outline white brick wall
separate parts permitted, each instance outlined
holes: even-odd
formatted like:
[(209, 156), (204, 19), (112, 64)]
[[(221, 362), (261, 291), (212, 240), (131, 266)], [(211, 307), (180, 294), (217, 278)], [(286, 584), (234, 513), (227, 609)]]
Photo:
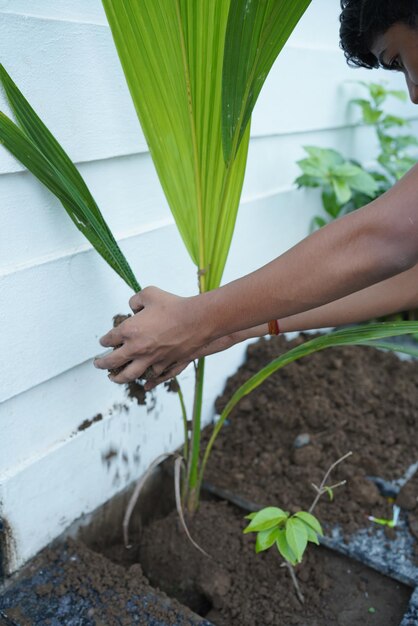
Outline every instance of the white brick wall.
[[(100, 350), (97, 340), (109, 327), (114, 313), (128, 311), (129, 290), (90, 248), (55, 199), (4, 150), (0, 148), (0, 324), (1, 332), (0, 371), (0, 515), (11, 525), (14, 541), (9, 568), (12, 572), (84, 512), (91, 511), (139, 476), (159, 453), (177, 448), (183, 436), (177, 398), (161, 390), (151, 413), (127, 400), (123, 389), (109, 383), (105, 375), (92, 367), (92, 359)], [(152, 283), (181, 294), (194, 294), (196, 286), (195, 272), (175, 228), (141, 133), (99, 0), (0, 0), (0, 60), (77, 164), (143, 286)], [(296, 192), (291, 184), (298, 172), (295, 164), (305, 144), (332, 146), (364, 160), (373, 156), (369, 130), (354, 129), (345, 101), (359, 89), (343, 80), (379, 78), (377, 74), (348, 69), (338, 45), (338, 2), (315, 0), (271, 73), (254, 114), (249, 159), (241, 210), (224, 280), (238, 277), (275, 257), (305, 235), (311, 217), (319, 207), (305, 192)], [(205, 420), (213, 414), (213, 400), (242, 358), (241, 346), (208, 362)], [(191, 399), (193, 374), (189, 370), (181, 377), (187, 400)], [(79, 433), (77, 426), (101, 412), (104, 419)], [(103, 458), (111, 449), (117, 452), (110, 465)], [(398, 105), (399, 112), (414, 115), (414, 109)], [(389, 77), (396, 87), (402, 86), (401, 76)], [(2, 95), (0, 109), (8, 111)]]

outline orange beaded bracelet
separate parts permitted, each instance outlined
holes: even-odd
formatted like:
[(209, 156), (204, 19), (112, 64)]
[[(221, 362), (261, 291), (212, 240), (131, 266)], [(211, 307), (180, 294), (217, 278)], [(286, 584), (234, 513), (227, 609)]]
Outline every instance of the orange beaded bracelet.
[(279, 335), (280, 331), (279, 324), (277, 319), (269, 321), (268, 326), (269, 334), (272, 335)]

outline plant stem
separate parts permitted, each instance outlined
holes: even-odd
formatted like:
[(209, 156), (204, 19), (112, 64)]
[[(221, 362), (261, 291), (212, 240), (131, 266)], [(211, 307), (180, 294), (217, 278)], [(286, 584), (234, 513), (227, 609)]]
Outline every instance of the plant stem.
[(199, 499), (199, 484), (198, 475), (200, 451), (201, 427), (201, 418), (203, 394), (204, 370), (205, 361), (202, 357), (198, 362), (196, 370), (195, 389), (192, 422), (192, 429), (191, 446), (189, 451), (188, 468), (188, 482), (187, 505), (188, 512), (192, 514), (197, 510)]
[(182, 391), (180, 386), (176, 378), (174, 379), (176, 382), (178, 387), (178, 391), (177, 391), (181, 407), (184, 432), (184, 437), (183, 456), (187, 465), (188, 459), (188, 433), (187, 416), (187, 412)]
[(301, 590), (298, 582), (296, 576), (293, 566), (288, 562), (284, 561), (282, 565), (283, 566), (285, 566), (288, 570), (290, 574), (293, 584), (295, 588), (296, 594), (301, 604), (304, 604), (305, 599)]
[[(315, 487), (317, 494), (312, 504), (309, 509), (309, 513), (312, 513), (318, 502), (320, 498), (326, 491), (326, 482), (332, 470), (343, 461), (352, 455), (352, 450), (344, 455), (331, 465), (325, 474), (319, 487)], [(341, 482), (333, 486), (335, 487), (345, 483), (345, 481), (341, 481)]]

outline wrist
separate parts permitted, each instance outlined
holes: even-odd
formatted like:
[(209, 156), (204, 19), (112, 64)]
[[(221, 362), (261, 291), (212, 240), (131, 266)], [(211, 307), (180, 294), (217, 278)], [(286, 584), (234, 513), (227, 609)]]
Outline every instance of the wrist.
[(194, 341), (199, 347), (212, 341), (220, 336), (217, 332), (219, 320), (216, 311), (211, 294), (213, 292), (207, 292), (194, 296), (188, 297), (187, 307), (191, 315), (189, 326), (193, 329)]

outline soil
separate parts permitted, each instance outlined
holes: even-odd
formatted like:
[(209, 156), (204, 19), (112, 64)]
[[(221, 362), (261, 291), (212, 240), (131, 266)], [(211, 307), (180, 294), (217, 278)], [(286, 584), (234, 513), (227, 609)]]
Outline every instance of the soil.
[[(401, 477), (418, 456), (416, 444), (416, 410), (418, 398), (417, 362), (400, 361), (394, 355), (357, 347), (327, 350), (290, 365), (274, 375), (236, 407), (214, 447), (205, 478), (258, 504), (279, 506), (292, 512), (309, 507), (314, 495), (311, 482), (319, 484), (327, 467), (351, 449), (354, 454), (331, 475), (331, 483), (346, 479), (348, 484), (335, 490), (333, 502), (323, 497), (315, 512), (326, 529), (337, 524), (348, 534), (367, 524), (366, 516), (391, 517), (393, 501), (381, 495), (371, 476), (390, 481)], [(114, 534), (98, 533), (89, 542), (105, 556), (93, 553), (80, 542), (66, 543), (67, 558), (59, 565), (65, 569), (64, 595), (75, 590), (78, 597), (87, 596), (94, 609), (89, 626), (140, 623), (183, 624), (175, 606), (149, 603), (147, 607), (157, 612), (157, 621), (134, 621), (127, 609), (149, 590), (149, 581), (218, 626), (372, 626), (398, 626), (406, 610), (411, 589), (338, 554), (310, 545), (302, 564), (295, 569), (305, 600), (303, 607), (297, 599), (288, 573), (275, 549), (256, 555), (254, 550), (255, 536), (241, 533), (246, 524), (242, 511), (225, 502), (203, 500), (198, 514), (188, 523), (192, 536), (211, 558), (202, 556), (186, 538), (175, 511), (162, 515), (169, 498), (160, 490), (161, 516), (141, 529), (133, 521), (130, 538), (134, 547), (128, 552), (120, 542), (120, 522), (112, 526)], [(281, 336), (249, 346), (247, 361), (228, 382), (224, 393), (216, 403), (219, 411), (236, 388), (265, 364), (290, 347)], [(400, 492), (397, 499), (418, 535), (418, 474)], [(37, 567), (42, 569), (58, 558), (56, 551), (45, 552)], [(52, 592), (52, 588), (43, 582), (38, 589), (38, 603)], [(34, 623), (17, 616), (10, 615), (21, 626)], [(207, 440), (211, 427), (202, 436)], [(54, 582), (54, 590), (62, 588)]]
[[(326, 528), (338, 524), (346, 534), (369, 525), (372, 531), (373, 524), (367, 521), (368, 516), (392, 518), (392, 502), (382, 495), (370, 477), (378, 477), (391, 481), (401, 478), (410, 465), (418, 460), (418, 449), (416, 436), (418, 401), (418, 363), (399, 359), (396, 355), (371, 348), (354, 346), (325, 350), (295, 362), (278, 371), (238, 404), (217, 440), (208, 464), (205, 478), (216, 486), (228, 489), (261, 506), (272, 505), (292, 511), (309, 508), (315, 493), (310, 483), (319, 484), (330, 465), (350, 450), (354, 453), (332, 473), (328, 485), (347, 479), (347, 485), (335, 490), (333, 502), (324, 495), (314, 512)], [(219, 413), (234, 391), (247, 379), (279, 354), (301, 342), (301, 337), (289, 344), (282, 336), (263, 340), (249, 346), (246, 363), (228, 381), (224, 392), (215, 405)], [(206, 442), (211, 433), (211, 427), (202, 436)], [(415, 496), (418, 491), (415, 481)]]
[[(271, 377), (257, 390), (241, 401), (231, 415), (214, 448), (206, 473), (206, 480), (261, 505), (279, 506), (292, 512), (309, 508), (315, 493), (310, 483), (319, 484), (330, 465), (350, 450), (354, 454), (333, 472), (328, 485), (345, 479), (348, 484), (335, 490), (333, 500), (323, 497), (315, 512), (327, 530), (338, 524), (347, 535), (368, 525), (372, 533), (375, 526), (366, 519), (370, 516), (392, 518), (393, 500), (382, 495), (371, 477), (392, 481), (402, 477), (410, 465), (418, 460), (416, 441), (416, 414), (418, 403), (418, 363), (401, 360), (395, 355), (364, 347), (344, 347), (321, 352), (288, 366)], [(322, 548), (311, 548), (298, 573), (307, 600), (305, 609), (299, 606), (286, 570), (280, 568), (277, 553), (254, 555), (254, 539), (242, 535), (243, 513), (223, 504), (204, 503), (191, 527), (193, 537), (214, 559), (208, 562), (190, 546), (178, 524), (176, 513), (147, 527), (144, 532), (138, 554), (150, 580), (197, 611), (213, 607), (206, 614), (217, 626), (255, 624), (345, 625), (366, 624), (399, 624), (405, 608), (409, 591), (385, 587), (396, 583)], [(257, 342), (249, 347), (246, 362), (228, 382), (216, 405), (219, 413), (232, 394), (243, 382), (278, 355), (301, 342), (302, 337), (289, 344), (281, 337)], [(417, 518), (417, 475), (399, 493), (398, 502), (408, 513), (411, 529)], [(209, 427), (202, 437), (205, 443), (212, 432)], [(397, 530), (388, 529), (388, 542)]]
[(256, 555), (254, 550), (255, 538), (241, 533), (247, 523), (241, 512), (225, 502), (203, 502), (198, 514), (190, 525), (193, 538), (212, 558), (205, 557), (190, 544), (179, 524), (176, 512), (145, 528), (137, 555), (131, 554), (132, 559), (140, 555), (142, 566), (152, 582), (218, 626), (291, 626), (354, 626), (361, 625), (398, 626), (406, 610), (411, 590), (380, 574), (324, 548), (310, 547), (301, 565), (297, 567), (297, 576), (306, 601), (303, 607), (298, 601), (289, 574), (285, 568), (280, 567), (281, 559), (275, 549)]
[(41, 552), (24, 571), (20, 581), (0, 597), (0, 626), (56, 626), (60, 625), (83, 626), (195, 626), (203, 622), (177, 602), (151, 588), (138, 563), (126, 569), (114, 563), (87, 548), (82, 542), (69, 540), (64, 544), (48, 548)]
[[(143, 384), (138, 380), (130, 382), (126, 385), (126, 389), (128, 397), (133, 400), (136, 400), (139, 405), (146, 405), (146, 393)], [(131, 314), (116, 314), (113, 318), (113, 327), (116, 328), (117, 327), (132, 316)], [(121, 366), (110, 370), (108, 370), (110, 375), (116, 376), (118, 374), (123, 370), (125, 366)], [(117, 346), (115, 349), (120, 346)]]

